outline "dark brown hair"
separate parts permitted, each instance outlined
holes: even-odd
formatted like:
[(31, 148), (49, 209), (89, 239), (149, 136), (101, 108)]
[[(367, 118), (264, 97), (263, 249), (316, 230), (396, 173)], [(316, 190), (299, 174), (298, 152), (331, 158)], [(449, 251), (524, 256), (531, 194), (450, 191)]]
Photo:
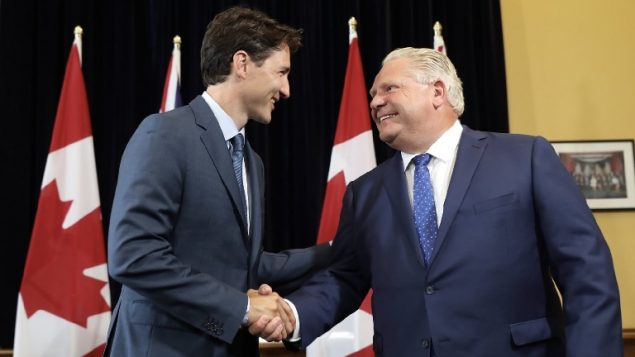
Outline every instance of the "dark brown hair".
[(208, 25), (201, 48), (201, 70), (203, 82), (205, 86), (223, 82), (230, 73), (230, 64), (236, 51), (243, 50), (248, 53), (251, 58), (257, 65), (261, 65), (264, 60), (270, 56), (273, 51), (282, 49), (287, 44), (292, 54), (301, 47), (301, 38), (302, 30), (291, 27), (280, 23), (258, 10), (237, 6), (228, 9), (216, 15)]

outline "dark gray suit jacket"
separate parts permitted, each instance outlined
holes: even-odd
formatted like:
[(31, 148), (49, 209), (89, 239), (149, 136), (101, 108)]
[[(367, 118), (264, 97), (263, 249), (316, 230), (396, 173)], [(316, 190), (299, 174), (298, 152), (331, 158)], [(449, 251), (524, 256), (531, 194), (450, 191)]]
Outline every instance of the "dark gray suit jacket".
[(249, 180), (251, 226), (249, 235), (245, 216), (239, 208), (239, 188), (235, 178), (230, 154), (218, 123), (205, 100), (199, 95), (188, 105), (167, 113), (151, 115), (142, 122), (132, 137), (123, 155), (111, 217), (108, 242), (108, 265), (111, 276), (123, 285), (121, 295), (113, 313), (106, 355), (118, 356), (252, 356), (258, 353), (257, 339), (240, 328), (247, 304), (246, 290), (262, 283), (285, 283), (302, 277), (325, 262), (328, 252), (328, 245), (274, 254), (263, 252), (264, 178), (262, 161), (247, 143), (244, 150)]

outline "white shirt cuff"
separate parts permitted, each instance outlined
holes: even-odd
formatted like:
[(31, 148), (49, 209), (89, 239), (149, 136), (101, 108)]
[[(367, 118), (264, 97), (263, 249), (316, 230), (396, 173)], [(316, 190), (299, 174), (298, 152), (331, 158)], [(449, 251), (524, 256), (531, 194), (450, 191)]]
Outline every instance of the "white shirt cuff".
[(299, 316), (297, 310), (295, 306), (290, 300), (286, 299), (284, 299), (288, 304), (292, 310), (296, 321), (295, 328), (292, 334), (287, 340), (290, 342), (296, 342), (300, 340), (300, 323)]
[(246, 326), (247, 325), (249, 321), (248, 319), (248, 315), (250, 308), (250, 300), (248, 296), (248, 302), (245, 314), (242, 321), (242, 326)]

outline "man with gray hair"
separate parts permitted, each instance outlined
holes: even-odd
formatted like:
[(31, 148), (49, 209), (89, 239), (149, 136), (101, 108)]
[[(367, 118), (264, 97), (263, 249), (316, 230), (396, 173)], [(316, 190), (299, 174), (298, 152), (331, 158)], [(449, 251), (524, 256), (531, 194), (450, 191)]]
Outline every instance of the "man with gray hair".
[(288, 297), (297, 311), (299, 328), (293, 334), (305, 346), (357, 309), (371, 287), (374, 325), (373, 345), (376, 356), (622, 356), (621, 322), (618, 289), (609, 249), (582, 195), (549, 143), (541, 137), (475, 131), (461, 125), (458, 119), (464, 110), (462, 83), (447, 56), (430, 49), (404, 48), (393, 51), (386, 57), (370, 91), (372, 117), (382, 141), (398, 151), (395, 156), (350, 184), (347, 189), (329, 268)]

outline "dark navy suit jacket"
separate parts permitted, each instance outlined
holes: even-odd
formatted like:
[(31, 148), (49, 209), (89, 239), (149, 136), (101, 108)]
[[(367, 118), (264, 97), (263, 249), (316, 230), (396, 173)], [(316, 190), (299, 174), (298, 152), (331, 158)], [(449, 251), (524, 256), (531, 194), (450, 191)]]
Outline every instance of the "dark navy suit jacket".
[(244, 213), (239, 209), (240, 195), (227, 145), (217, 121), (205, 100), (200, 95), (189, 104), (170, 112), (150, 116), (143, 121), (132, 137), (123, 155), (111, 217), (108, 243), (109, 271), (112, 277), (123, 285), (120, 299), (114, 310), (106, 356), (253, 356), (258, 354), (258, 341), (240, 327), (247, 304), (247, 288), (257, 288), (260, 283), (287, 283), (303, 276), (327, 260), (328, 245), (274, 254), (263, 252), (264, 178), (262, 161), (249, 145), (244, 148), (249, 181), (250, 213), (251, 220), (249, 234)]
[[(330, 268), (288, 297), (295, 305), (299, 314), (302, 343), (305, 347), (329, 328), (357, 309), (369, 289), (373, 289), (374, 348), (376, 356), (430, 356), (432, 348), (436, 357), (477, 356), (622, 356), (621, 322), (618, 291), (609, 249), (581, 193), (547, 141), (539, 137), (479, 132), (464, 127), (430, 266), (424, 264), (414, 227), (401, 154), (397, 155), (349, 185), (344, 200)], [(564, 308), (560, 305), (554, 281), (563, 296)]]

